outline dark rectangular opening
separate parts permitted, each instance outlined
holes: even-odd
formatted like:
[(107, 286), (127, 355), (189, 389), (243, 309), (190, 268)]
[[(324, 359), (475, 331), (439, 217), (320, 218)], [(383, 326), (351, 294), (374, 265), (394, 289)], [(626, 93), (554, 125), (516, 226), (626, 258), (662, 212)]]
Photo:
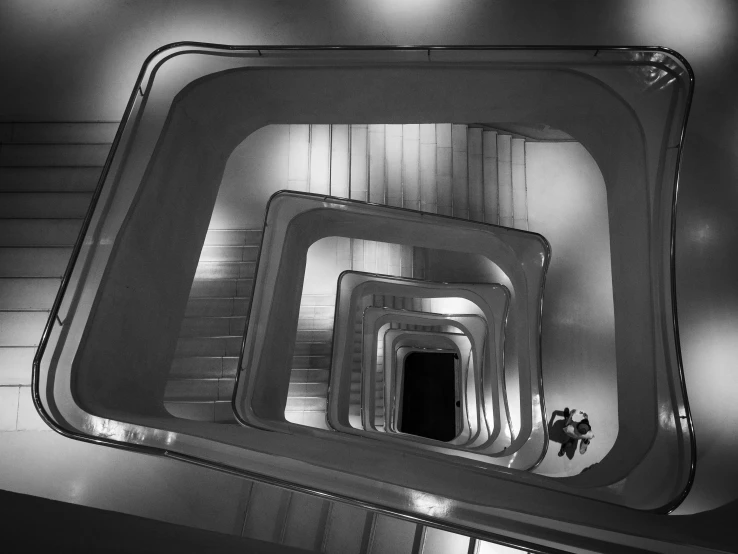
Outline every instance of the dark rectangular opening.
[(399, 429), (401, 432), (446, 442), (456, 438), (456, 416), (455, 353), (436, 353), (414, 352), (405, 357), (404, 365), (401, 417)]

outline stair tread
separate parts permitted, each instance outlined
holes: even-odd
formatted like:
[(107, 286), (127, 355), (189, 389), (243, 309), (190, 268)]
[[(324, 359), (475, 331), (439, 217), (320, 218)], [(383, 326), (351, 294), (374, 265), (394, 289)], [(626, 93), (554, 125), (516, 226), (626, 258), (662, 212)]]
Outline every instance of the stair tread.
[(120, 123), (116, 121), (97, 121), (93, 122), (15, 122), (3, 124), (7, 129), (7, 142), (15, 144), (21, 143), (42, 144), (48, 143), (59, 144), (79, 143), (84, 144), (110, 144), (113, 140)]
[(51, 247), (47, 246), (39, 247), (20, 246), (16, 247), (0, 247), (0, 277), (61, 277), (65, 270), (72, 252), (72, 247)]
[(7, 192), (91, 192), (96, 188), (102, 169), (102, 165), (92, 167), (0, 167), (0, 191)]
[(29, 219), (5, 218), (0, 220), (0, 246), (23, 247), (39, 247), (72, 246), (75, 242), (82, 226), (82, 219), (35, 218)]
[(103, 166), (110, 151), (110, 143), (94, 144), (54, 144), (50, 143), (40, 144), (29, 144), (7, 143), (0, 150), (0, 167), (88, 167)]
[(8, 218), (19, 219), (26, 218), (39, 219), (43, 218), (56, 219), (80, 219), (84, 217), (88, 209), (92, 196), (92, 192), (0, 192), (0, 218)]

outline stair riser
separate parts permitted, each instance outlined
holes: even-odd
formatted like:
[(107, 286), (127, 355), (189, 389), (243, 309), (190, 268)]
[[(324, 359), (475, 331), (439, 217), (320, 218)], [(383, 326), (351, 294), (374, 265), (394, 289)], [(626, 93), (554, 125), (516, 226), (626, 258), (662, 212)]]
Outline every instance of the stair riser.
[(326, 398), (328, 390), (328, 383), (290, 383), (288, 391), (288, 398), (299, 397), (313, 397)]
[(60, 285), (60, 279), (56, 278), (48, 279), (0, 279), (0, 310), (50, 310)]
[(59, 123), (22, 123), (0, 123), (0, 141), (12, 143), (53, 144), (92, 144), (96, 143), (103, 144), (110, 144), (113, 140), (119, 125), (119, 122), (81, 122)]
[(302, 342), (306, 342), (325, 343), (332, 341), (332, 337), (333, 335), (332, 331), (318, 331), (302, 330), (298, 330), (296, 337), (296, 341), (298, 344)]
[(188, 357), (238, 357), (240, 353), (242, 341), (242, 337), (226, 337), (222, 338), (182, 338), (178, 341), (174, 356), (179, 358)]
[(103, 166), (110, 150), (110, 144), (50, 144), (46, 145), (28, 144), (2, 144), (0, 148), (0, 166), (7, 167), (19, 166), (58, 167)]
[(7, 248), (0, 248), (0, 277), (61, 277), (65, 270), (71, 254), (71, 248)]
[(333, 319), (311, 319), (300, 319), (298, 322), (298, 331), (332, 331), (333, 327)]
[(301, 306), (305, 307), (308, 306), (329, 306), (333, 308), (335, 305), (336, 298), (332, 295), (303, 295), (301, 298)]
[(326, 411), (326, 400), (323, 398), (303, 398), (296, 397), (292, 398), (288, 398), (286, 404), (285, 411), (301, 411), (324, 412)]
[(245, 317), (248, 311), (250, 299), (246, 298), (190, 298), (187, 305), (185, 317), (218, 317), (241, 316)]
[(262, 235), (261, 230), (216, 230), (210, 229), (207, 233), (204, 246), (252, 246), (259, 247)]
[(331, 361), (329, 356), (293, 356), (292, 365), (293, 368), (304, 369), (329, 369)]
[(5, 219), (0, 221), (0, 246), (71, 246), (75, 243), (82, 225), (82, 221), (74, 219)]
[(233, 336), (242, 337), (244, 330), (246, 321), (245, 317), (211, 317), (209, 318), (185, 318), (182, 322), (180, 330), (180, 337), (216, 337)]
[(293, 354), (296, 356), (322, 356), (327, 357), (331, 355), (331, 344), (327, 343), (298, 343), (295, 344)]
[(195, 279), (253, 279), (255, 272), (256, 266), (255, 262), (200, 262), (195, 273)]
[(301, 319), (333, 319), (335, 311), (335, 306), (300, 306), (299, 317)]
[(71, 219), (80, 219), (84, 217), (87, 211), (92, 197), (92, 193), (0, 193), (0, 218)]
[(49, 316), (47, 312), (12, 312), (0, 312), (0, 343), (0, 347), (6, 346), (11, 347), (36, 347), (38, 344)]
[(165, 401), (185, 401), (189, 400), (194, 401), (223, 401), (231, 399), (235, 383), (235, 379), (225, 378), (218, 379), (173, 379), (168, 381), (165, 392)]
[(94, 167), (88, 168), (78, 167), (0, 167), (0, 192), (91, 192), (95, 190), (101, 173), (101, 167)]
[(233, 414), (232, 407), (230, 400), (224, 401), (204, 401), (198, 402), (168, 401), (164, 403), (165, 407), (170, 413), (176, 417), (190, 420), (223, 423), (236, 424), (237, 422)]
[(255, 262), (258, 256), (259, 247), (255, 246), (204, 246), (201, 252), (200, 259), (201, 262)]
[(250, 297), (253, 287), (253, 279), (245, 279), (241, 280), (194, 280), (190, 294), (190, 298), (221, 298)]
[(290, 379), (290, 383), (328, 383), (330, 378), (330, 370), (326, 369), (292, 369)]

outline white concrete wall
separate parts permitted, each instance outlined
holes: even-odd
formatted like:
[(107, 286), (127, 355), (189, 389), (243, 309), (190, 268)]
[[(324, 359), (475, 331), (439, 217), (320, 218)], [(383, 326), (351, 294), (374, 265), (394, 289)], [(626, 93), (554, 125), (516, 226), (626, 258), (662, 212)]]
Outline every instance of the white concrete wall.
[(604, 181), (597, 164), (580, 143), (530, 143), (526, 145), (526, 175), (528, 194), (529, 229), (544, 235), (551, 244), (553, 254), (546, 281), (543, 316), (542, 338), (544, 388), (549, 419), (554, 410), (577, 408), (588, 413), (596, 436), (584, 457), (577, 455), (571, 460), (557, 457), (558, 444), (551, 443), (546, 459), (538, 471), (547, 475), (580, 470), (600, 460), (613, 446), (618, 430), (618, 410), (614, 315), (606, 190)]
[(254, 229), (263, 227), (266, 204), (272, 194), (280, 190), (288, 188), (289, 150), (289, 125), (270, 125), (257, 130), (237, 146), (228, 159), (218, 194), (210, 225), (210, 229)]

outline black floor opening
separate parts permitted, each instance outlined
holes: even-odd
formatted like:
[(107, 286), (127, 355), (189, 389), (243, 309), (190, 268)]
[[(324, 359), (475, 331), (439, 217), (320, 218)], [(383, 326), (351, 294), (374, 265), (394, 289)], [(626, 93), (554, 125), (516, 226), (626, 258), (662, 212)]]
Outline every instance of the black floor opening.
[(404, 368), (401, 419), (399, 428), (401, 432), (447, 442), (456, 437), (455, 371), (455, 353), (436, 353), (414, 352), (405, 357)]

